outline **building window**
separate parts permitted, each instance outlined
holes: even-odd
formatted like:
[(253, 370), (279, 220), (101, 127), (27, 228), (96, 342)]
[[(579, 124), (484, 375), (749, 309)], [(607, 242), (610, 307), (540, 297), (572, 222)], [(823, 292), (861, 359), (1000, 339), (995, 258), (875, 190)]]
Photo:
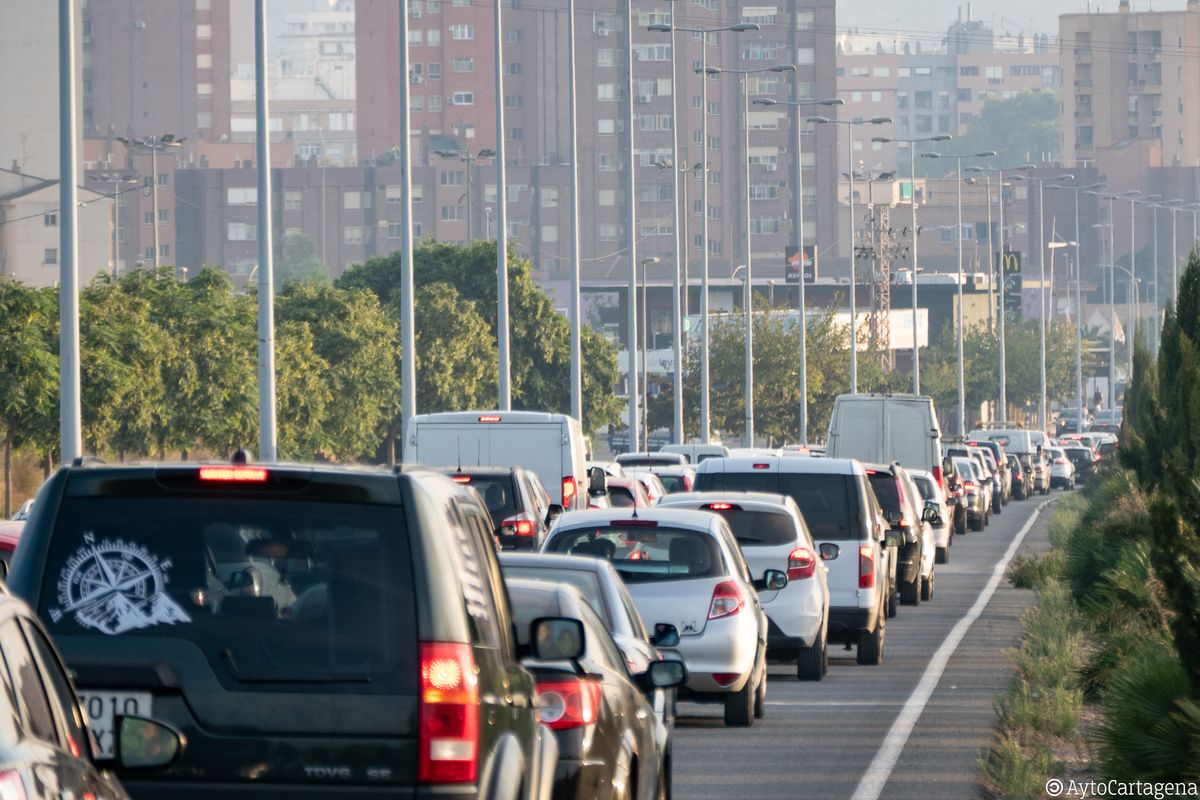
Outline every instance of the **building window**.
[(504, 99), (504, 107), (506, 108), (518, 109), (523, 107), (523, 96), (519, 95), (506, 95)]
[(914, 104), (916, 109), (930, 109), (932, 106), (932, 91), (918, 91), (914, 93)]
[(508, 139), (511, 141), (523, 141), (523, 128), (511, 128), (508, 132)]
[(441, 112), (443, 105), (443, 100), (441, 96), (435, 95), (427, 96), (428, 110), (431, 112)]
[(420, 112), (424, 110), (424, 97), (421, 95), (410, 95), (410, 111), (415, 112)]
[(558, 207), (559, 203), (559, 191), (557, 187), (543, 187), (540, 191), (540, 197), (541, 207), (550, 208)]
[(474, 26), (471, 24), (457, 24), (449, 26), (452, 40), (474, 40)]
[(197, 69), (212, 69), (212, 55), (208, 53), (199, 53), (197, 56)]
[(611, 119), (599, 119), (597, 122), (599, 134), (613, 134), (616, 130), (615, 120)]
[(452, 68), (455, 73), (473, 73), (475, 70), (475, 63), (473, 57), (456, 57), (452, 59)]
[(519, 62), (509, 62), (504, 65), (504, 74), (509, 76), (522, 75), (523, 73), (523, 64)]
[(440, 217), (442, 221), (459, 221), (465, 219), (465, 211), (463, 206), (459, 205), (442, 205), (440, 211)]
[(160, 223), (165, 223), (169, 222), (169, 209), (163, 208), (158, 210), (158, 219)]
[(596, 49), (596, 62), (598, 67), (609, 67), (614, 66), (615, 62), (614, 57), (614, 50), (609, 48)]
[(387, 239), (392, 240), (401, 239), (403, 226), (401, 222), (389, 222), (387, 228)]
[(302, 208), (302, 199), (303, 195), (301, 191), (284, 191), (284, 210), (289, 211), (300, 211)]
[(608, 207), (615, 206), (616, 202), (616, 190), (612, 189), (600, 189), (597, 193), (597, 204), (601, 207)]
[(153, 210), (149, 210), (144, 212), (144, 224), (149, 225), (153, 225), (154, 221)]
[(357, 210), (362, 208), (362, 199), (361, 192), (354, 190), (352, 191), (345, 191), (343, 195), (343, 209), (348, 210)]
[(198, 24), (196, 27), (196, 38), (200, 40), (207, 40), (211, 39), (212, 33), (212, 26), (208, 24)]
[(423, 31), (418, 29), (410, 29), (408, 32), (408, 40), (409, 44), (419, 46), (423, 44), (424, 40)]
[(612, 83), (603, 83), (597, 85), (596, 100), (602, 102), (612, 102), (616, 100), (616, 85)]
[(557, 225), (543, 225), (541, 228), (541, 240), (546, 243), (555, 243), (559, 241), (559, 229)]
[(597, 159), (597, 169), (601, 172), (610, 172), (617, 170), (616, 161), (616, 155), (608, 153), (599, 153)]
[(254, 205), (257, 201), (257, 187), (231, 187), (227, 189), (227, 205)]
[(57, 227), (58, 223), (57, 213), (55, 212), (43, 214), (43, 221), (44, 227)]
[(239, 222), (227, 222), (227, 240), (232, 241), (257, 241), (257, 225), (253, 223)]
[(160, 259), (170, 259), (170, 245), (166, 244), (159, 244), (159, 255)]
[(354, 245), (363, 243), (363, 228), (359, 226), (345, 226), (343, 229), (343, 240), (345, 244)]
[(152, 262), (155, 258), (153, 246), (149, 246), (144, 249), (144, 259), (147, 261)]
[(602, 223), (598, 225), (598, 239), (602, 241), (615, 241), (617, 238), (617, 225), (612, 223)]
[(58, 264), (58, 252), (57, 248), (44, 248), (43, 264)]
[(427, 36), (426, 38), (428, 46), (435, 47), (441, 45), (442, 39), (442, 31), (437, 29), (431, 29), (426, 32)]
[(470, 91), (458, 91), (453, 94), (451, 98), (451, 105), (465, 106), (474, 105), (474, 94)]
[(465, 182), (465, 175), (464, 171), (458, 170), (445, 170), (439, 174), (439, 184), (442, 186), (462, 186)]

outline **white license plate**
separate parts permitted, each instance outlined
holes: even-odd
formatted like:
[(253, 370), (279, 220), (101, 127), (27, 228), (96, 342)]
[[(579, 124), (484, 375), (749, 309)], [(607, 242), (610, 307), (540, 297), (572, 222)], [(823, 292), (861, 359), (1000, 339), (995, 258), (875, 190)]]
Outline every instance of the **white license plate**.
[(111, 759), (114, 753), (114, 720), (117, 715), (132, 715), (150, 718), (152, 714), (152, 695), (147, 692), (110, 692), (81, 689), (79, 694), (89, 721), (89, 726), (99, 746), (98, 758)]

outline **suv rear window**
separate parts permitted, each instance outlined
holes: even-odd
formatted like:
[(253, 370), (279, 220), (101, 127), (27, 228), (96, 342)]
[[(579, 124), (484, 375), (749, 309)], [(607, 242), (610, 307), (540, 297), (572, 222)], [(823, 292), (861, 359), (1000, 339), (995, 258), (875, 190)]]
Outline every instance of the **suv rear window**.
[(468, 485), (477, 490), (489, 512), (493, 522), (493, 526), (499, 526), (502, 521), (511, 517), (517, 513), (514, 483), (510, 475), (497, 476), (493, 475), (476, 476), (471, 474)]
[[(186, 639), (202, 650), (215, 672), (229, 688), (261, 690), (262, 683), (308, 683), (355, 684), (353, 691), (388, 692), (415, 688), (416, 623), (412, 571), (402, 514), (394, 506), (220, 497), (77, 497), (64, 500), (50, 546), (39, 608), (53, 635)], [(131, 651), (148, 652), (152, 644), (130, 644)]]
[(775, 472), (753, 473), (701, 473), (697, 478), (696, 491), (754, 491), (789, 495), (795, 500), (814, 539), (835, 540), (858, 539), (858, 530), (855, 526), (858, 508), (854, 477), (849, 475), (812, 473), (781, 473)]
[(728, 509), (707, 509), (719, 514), (726, 519), (740, 546), (775, 546), (794, 543), (798, 538), (795, 523), (790, 515), (781, 513), (745, 510), (736, 507)]
[(560, 533), (551, 542), (547, 551), (604, 558), (610, 561), (627, 583), (645, 583), (721, 576), (727, 573), (718, 545), (711, 536), (694, 530), (642, 525), (615, 525), (574, 529)]
[(898, 490), (898, 484), (895, 476), (889, 472), (868, 470), (868, 477), (871, 486), (881, 507), (888, 512), (897, 512), (903, 515), (907, 513)]

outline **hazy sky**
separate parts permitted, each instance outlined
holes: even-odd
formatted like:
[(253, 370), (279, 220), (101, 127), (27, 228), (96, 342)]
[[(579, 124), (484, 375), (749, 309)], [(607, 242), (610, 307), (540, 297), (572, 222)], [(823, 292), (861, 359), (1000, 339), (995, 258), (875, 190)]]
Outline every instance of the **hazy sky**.
[[(908, 31), (927, 32), (932, 31), (943, 32), (949, 23), (956, 19), (960, 8), (965, 18), (968, 4), (965, 0), (836, 0), (837, 28), (855, 27), (895, 31), (899, 36)], [(1087, 0), (975, 0), (970, 3), (973, 18), (991, 22), (998, 33), (1057, 33), (1057, 15), (1065, 13), (1079, 13), (1087, 10)], [(1183, 9), (1187, 0), (1132, 0), (1134, 11)], [(1099, 7), (1105, 12), (1116, 11), (1117, 0), (1091, 0), (1092, 11)]]

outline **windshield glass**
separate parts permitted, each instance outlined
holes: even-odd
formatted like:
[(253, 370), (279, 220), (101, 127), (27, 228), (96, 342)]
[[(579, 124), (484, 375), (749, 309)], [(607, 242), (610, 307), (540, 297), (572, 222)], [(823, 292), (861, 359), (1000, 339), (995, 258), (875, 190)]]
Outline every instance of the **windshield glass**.
[(792, 517), (785, 513), (743, 510), (737, 507), (728, 509), (707, 509), (719, 514), (727, 520), (739, 544), (743, 546), (774, 546), (795, 543), (799, 537)]
[(562, 531), (549, 543), (549, 552), (607, 558), (627, 583), (641, 583), (723, 576), (726, 571), (718, 545), (711, 536), (697, 531), (640, 524), (617, 524)]
[(597, 573), (588, 570), (547, 567), (503, 565), (502, 570), (505, 578), (520, 578), (547, 581), (553, 583), (565, 583), (577, 587), (608, 628), (612, 630), (611, 620)]
[(468, 476), (472, 479), (468, 484), (477, 490), (484, 502), (493, 521), (493, 526), (499, 526), (502, 521), (518, 513), (516, 505), (513, 482), (510, 475), (494, 476)]
[(371, 684), (371, 692), (415, 681), (415, 603), (402, 514), (386, 506), (212, 498), (199, 499), (82, 498), (65, 500), (52, 541), (39, 607), (53, 634), (186, 639), (201, 649), (218, 674), (242, 683), (346, 681)]
[(858, 538), (853, 522), (857, 514), (857, 498), (854, 492), (854, 477), (849, 475), (811, 473), (735, 472), (707, 472), (697, 476), (696, 491), (754, 491), (790, 495), (797, 504), (814, 539), (847, 539)]

